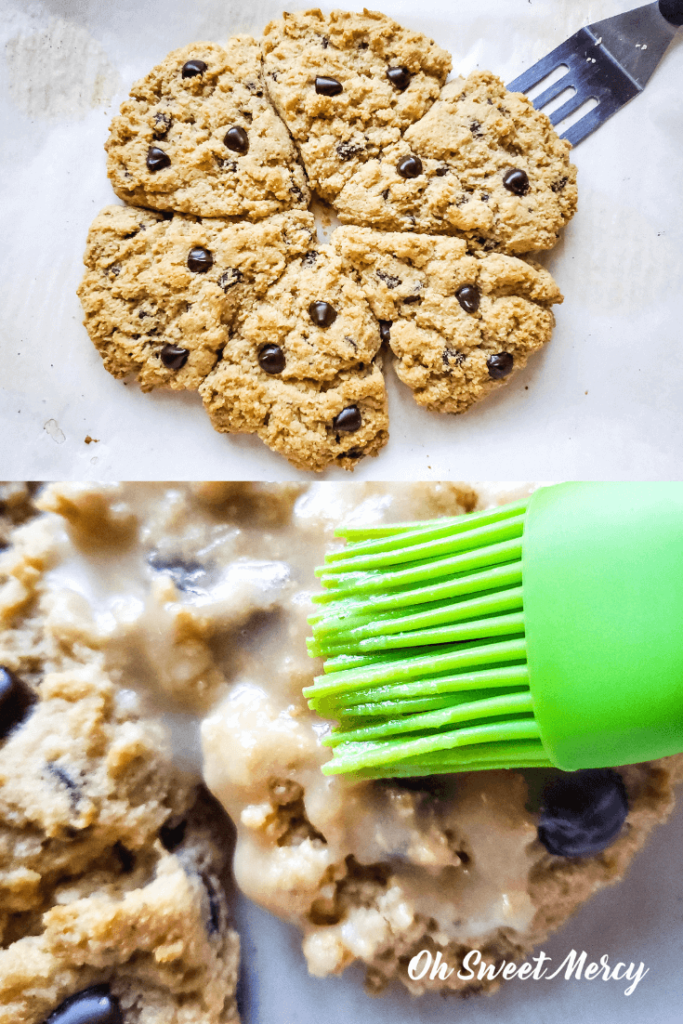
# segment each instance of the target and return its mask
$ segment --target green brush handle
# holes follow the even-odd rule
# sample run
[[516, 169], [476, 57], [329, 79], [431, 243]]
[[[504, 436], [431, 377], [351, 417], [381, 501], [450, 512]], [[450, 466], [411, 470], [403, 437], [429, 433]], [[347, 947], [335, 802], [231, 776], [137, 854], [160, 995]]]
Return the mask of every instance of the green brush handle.
[[683, 645], [679, 624], [683, 616], [683, 483], [570, 484], [538, 490], [528, 501], [453, 519], [339, 531], [351, 542], [343, 550], [329, 554], [319, 575], [327, 592], [315, 598], [322, 610], [310, 617], [315, 635], [308, 645], [312, 656], [326, 656], [325, 671], [305, 692], [313, 709], [340, 722], [325, 742], [334, 748], [334, 758], [322, 768], [327, 774], [348, 772], [360, 777], [437, 773], [485, 768], [553, 765], [566, 769], [607, 766], [663, 756], [683, 749]]

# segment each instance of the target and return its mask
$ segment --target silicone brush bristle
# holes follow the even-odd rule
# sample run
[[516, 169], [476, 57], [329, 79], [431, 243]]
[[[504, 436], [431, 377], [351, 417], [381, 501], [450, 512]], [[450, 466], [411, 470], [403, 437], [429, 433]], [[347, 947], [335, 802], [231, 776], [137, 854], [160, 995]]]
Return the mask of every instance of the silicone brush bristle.
[[322, 767], [326, 774], [350, 774], [362, 778], [420, 775], [497, 768], [550, 766], [534, 715], [526, 662], [521, 554], [526, 505], [524, 501], [493, 510], [461, 517], [398, 525], [342, 529], [337, 533], [349, 541], [343, 549], [330, 553], [317, 573], [326, 591], [314, 599], [321, 609], [311, 616], [310, 655], [326, 657], [323, 675], [304, 691], [312, 710], [339, 723], [323, 742], [334, 749], [333, 758]]

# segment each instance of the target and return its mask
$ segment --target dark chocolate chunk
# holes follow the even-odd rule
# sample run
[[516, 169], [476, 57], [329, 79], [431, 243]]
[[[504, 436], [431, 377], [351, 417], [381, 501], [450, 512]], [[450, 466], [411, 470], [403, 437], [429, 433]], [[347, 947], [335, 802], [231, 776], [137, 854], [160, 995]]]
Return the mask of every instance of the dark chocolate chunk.
[[187, 263], [189, 269], [196, 273], [206, 273], [213, 265], [214, 260], [211, 252], [203, 247], [193, 247], [189, 253]]
[[242, 127], [236, 126], [232, 126], [227, 132], [224, 138], [224, 143], [227, 148], [244, 156], [249, 151], [249, 139], [246, 131]]
[[356, 460], [364, 457], [366, 453], [361, 449], [357, 448], [353, 448], [345, 452], [342, 457]]
[[117, 998], [111, 994], [109, 986], [105, 984], [91, 987], [65, 1000], [49, 1017], [45, 1024], [123, 1024], [123, 1019]]
[[470, 123], [470, 130], [472, 134], [475, 138], [483, 137], [483, 133], [481, 130], [481, 123], [475, 120]]
[[330, 304], [324, 301], [314, 301], [309, 306], [309, 314], [312, 321], [316, 326], [323, 328], [328, 328], [333, 324], [337, 317], [337, 312]]
[[333, 420], [333, 426], [335, 430], [352, 433], [356, 431], [362, 426], [362, 419], [361, 412], [355, 404], [342, 410]]
[[169, 821], [165, 823], [160, 830], [160, 839], [165, 849], [169, 852], [173, 852], [183, 841], [185, 837], [187, 826], [187, 820], [181, 820], [175, 824]]
[[622, 828], [628, 813], [628, 800], [622, 777], [611, 769], [590, 769], [562, 775], [549, 784], [542, 796], [538, 838], [552, 855], [566, 857], [587, 857], [602, 851], [615, 840]]
[[456, 349], [447, 346], [442, 353], [442, 361], [445, 368], [450, 371], [452, 364], [456, 366], [461, 366], [464, 362], [466, 358], [465, 354]]
[[386, 320], [380, 320], [379, 325], [380, 337], [382, 341], [388, 343], [390, 340], [390, 336], [392, 321]]
[[343, 91], [343, 86], [339, 81], [334, 78], [325, 76], [317, 76], [315, 80], [315, 89], [318, 94], [328, 96], [335, 96], [339, 94]]
[[302, 259], [302, 266], [310, 266], [314, 265], [317, 260], [319, 253], [314, 250], [309, 250]]
[[153, 552], [148, 558], [148, 563], [154, 570], [164, 573], [172, 578], [178, 590], [193, 593], [198, 593], [198, 584], [207, 574], [206, 567], [199, 562], [174, 558], [163, 557], [157, 552]]
[[238, 284], [243, 279], [243, 275], [240, 270], [233, 268], [228, 268], [221, 276], [218, 281], [218, 283], [222, 289], [226, 292], [231, 288]]
[[193, 59], [184, 64], [182, 70], [182, 79], [192, 78], [203, 74], [207, 69], [207, 64], [201, 60], [197, 59]]
[[487, 365], [489, 376], [493, 379], [501, 379], [507, 376], [512, 371], [514, 362], [512, 354], [507, 352], [502, 352], [490, 356], [487, 360]]
[[441, 177], [445, 176], [449, 173], [449, 169], [447, 166], [437, 167], [435, 174], [436, 176]]
[[556, 194], [563, 190], [568, 182], [568, 178], [565, 176], [555, 181], [551, 186], [551, 190]]
[[13, 729], [19, 725], [28, 717], [37, 698], [32, 690], [12, 672], [5, 667], [0, 666], [0, 740], [5, 739]]
[[161, 350], [160, 355], [161, 361], [168, 369], [179, 370], [183, 368], [187, 362], [190, 350], [170, 344], [166, 344]]
[[146, 162], [148, 169], [152, 172], [157, 172], [170, 166], [171, 162], [170, 157], [161, 149], [155, 146], [151, 146], [148, 151]]
[[503, 178], [504, 187], [510, 192], [519, 196], [525, 196], [529, 189], [529, 181], [527, 173], [521, 169], [512, 168], [506, 172]]
[[258, 354], [258, 361], [261, 368], [267, 373], [273, 375], [279, 374], [284, 370], [286, 363], [284, 352], [279, 345], [271, 343], [261, 347]]
[[400, 159], [396, 167], [399, 174], [405, 178], [415, 178], [423, 173], [423, 166], [419, 157], [413, 154], [410, 154]]
[[406, 66], [392, 66], [387, 68], [386, 72], [386, 76], [399, 91], [404, 91], [408, 86], [411, 80], [411, 74], [409, 70]]
[[458, 289], [455, 294], [458, 300], [460, 305], [464, 311], [471, 314], [476, 312], [479, 308], [481, 294], [479, 288], [475, 285], [465, 284]]
[[340, 159], [345, 162], [351, 159], [355, 156], [364, 151], [364, 147], [349, 141], [340, 142], [336, 147], [336, 151]]

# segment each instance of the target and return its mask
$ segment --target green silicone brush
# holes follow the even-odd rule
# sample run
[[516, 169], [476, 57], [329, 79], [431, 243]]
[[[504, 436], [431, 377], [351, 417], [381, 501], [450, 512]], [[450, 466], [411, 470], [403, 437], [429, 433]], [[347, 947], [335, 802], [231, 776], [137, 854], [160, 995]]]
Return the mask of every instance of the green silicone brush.
[[615, 766], [683, 751], [683, 483], [570, 483], [540, 489], [525, 501], [465, 516], [422, 522], [337, 531], [348, 542], [343, 550], [330, 553], [318, 574], [326, 591], [314, 598], [320, 610], [310, 618], [314, 635], [309, 642], [310, 655], [325, 658], [324, 674], [304, 691], [313, 710], [340, 723], [324, 741], [335, 753], [322, 771], [370, 778], [412, 776], [491, 768], [554, 767], [566, 770]]

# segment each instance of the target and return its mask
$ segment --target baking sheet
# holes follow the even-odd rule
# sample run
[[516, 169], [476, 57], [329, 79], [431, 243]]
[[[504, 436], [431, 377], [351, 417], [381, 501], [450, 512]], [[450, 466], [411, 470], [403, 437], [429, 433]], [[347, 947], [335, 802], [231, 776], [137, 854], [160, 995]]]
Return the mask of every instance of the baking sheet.
[[[83, 327], [76, 293], [87, 227], [99, 208], [115, 199], [106, 177], [103, 146], [109, 122], [132, 82], [172, 49], [196, 39], [222, 40], [235, 31], [259, 32], [283, 7], [275, 0], [0, 0], [0, 348], [0, 473], [12, 479], [179, 478], [290, 479], [302, 475], [255, 438], [214, 433], [196, 395], [157, 392], [149, 396], [108, 376]], [[580, 186], [580, 209], [557, 248], [544, 258], [566, 295], [553, 340], [505, 389], [459, 418], [421, 411], [390, 369], [388, 376], [392, 439], [378, 458], [361, 461], [354, 478], [671, 478], [683, 471], [683, 360], [680, 355], [680, 325], [683, 318], [683, 39], [677, 38], [645, 92], [576, 149]], [[429, 34], [453, 53], [456, 73], [488, 66], [508, 81], [579, 27], [630, 7], [626, 0], [434, 0], [427, 6], [404, 0], [384, 0], [380, 9]], [[341, 479], [345, 471], [332, 469], [327, 476]]]

